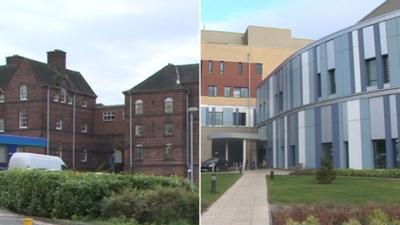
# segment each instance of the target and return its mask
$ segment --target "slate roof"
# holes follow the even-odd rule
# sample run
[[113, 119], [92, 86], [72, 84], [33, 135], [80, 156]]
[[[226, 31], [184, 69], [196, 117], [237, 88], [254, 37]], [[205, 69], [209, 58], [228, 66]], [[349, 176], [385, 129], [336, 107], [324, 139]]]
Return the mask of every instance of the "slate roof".
[[374, 18], [388, 13], [400, 10], [400, 0], [387, 0], [373, 10], [358, 22], [361, 22], [366, 21], [366, 20]]
[[[96, 95], [89, 85], [83, 77], [80, 72], [70, 70], [66, 69], [66, 70], [62, 72], [59, 70], [45, 63], [26, 58], [22, 58], [29, 63], [33, 71], [38, 77], [40, 81], [43, 85], [58, 86], [61, 80], [65, 77], [69, 86], [70, 90], [79, 92], [80, 93], [95, 97]], [[0, 66], [0, 87], [5, 86], [8, 81], [17, 69], [17, 66], [6, 66]]]
[[[168, 65], [149, 77], [148, 78], [131, 89], [124, 92], [125, 94], [129, 92], [133, 92], [154, 91], [165, 90], [178, 89], [183, 88], [183, 84], [189, 82], [199, 82], [199, 64], [195, 64], [179, 65], [168, 64]], [[180, 83], [177, 82], [177, 76], [178, 78], [177, 71], [180, 79]]]

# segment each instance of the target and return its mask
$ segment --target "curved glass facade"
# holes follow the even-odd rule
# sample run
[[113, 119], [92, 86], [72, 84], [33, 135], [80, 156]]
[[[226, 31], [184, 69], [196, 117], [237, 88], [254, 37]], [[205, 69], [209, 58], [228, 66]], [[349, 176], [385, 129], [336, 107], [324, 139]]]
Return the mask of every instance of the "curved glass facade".
[[394, 12], [355, 25], [335, 33], [315, 42], [292, 55], [273, 71], [257, 88], [256, 97], [257, 101], [256, 120], [259, 134], [265, 142], [269, 167], [280, 168], [302, 167], [307, 168], [318, 168], [325, 151], [330, 151], [335, 168], [352, 168], [356, 169], [379, 168], [391, 168], [400, 166], [399, 138], [400, 92], [400, 12]]

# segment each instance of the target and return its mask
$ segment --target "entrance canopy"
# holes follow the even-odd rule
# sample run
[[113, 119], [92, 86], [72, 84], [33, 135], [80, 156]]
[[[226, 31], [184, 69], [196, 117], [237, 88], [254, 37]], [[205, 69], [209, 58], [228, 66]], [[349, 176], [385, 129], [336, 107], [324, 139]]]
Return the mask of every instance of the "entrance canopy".
[[228, 132], [224, 133], [215, 133], [208, 135], [208, 139], [210, 140], [223, 139], [238, 139], [245, 140], [263, 140], [258, 134], [250, 133], [241, 133]]
[[9, 135], [0, 135], [0, 144], [13, 145], [23, 146], [42, 147], [46, 147], [47, 145], [47, 143], [46, 138], [34, 137], [25, 136]]

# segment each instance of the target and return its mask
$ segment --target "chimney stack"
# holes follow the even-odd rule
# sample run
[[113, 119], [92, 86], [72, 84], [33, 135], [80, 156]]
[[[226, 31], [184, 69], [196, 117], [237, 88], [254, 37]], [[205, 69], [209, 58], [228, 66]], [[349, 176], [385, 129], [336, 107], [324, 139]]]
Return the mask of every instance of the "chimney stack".
[[47, 52], [47, 64], [55, 67], [61, 70], [65, 70], [66, 68], [66, 52], [65, 52], [61, 50], [55, 49], [56, 50]]
[[6, 65], [9, 66], [17, 66], [21, 61], [22, 63], [23, 57], [17, 55], [13, 55], [13, 56], [6, 57]]

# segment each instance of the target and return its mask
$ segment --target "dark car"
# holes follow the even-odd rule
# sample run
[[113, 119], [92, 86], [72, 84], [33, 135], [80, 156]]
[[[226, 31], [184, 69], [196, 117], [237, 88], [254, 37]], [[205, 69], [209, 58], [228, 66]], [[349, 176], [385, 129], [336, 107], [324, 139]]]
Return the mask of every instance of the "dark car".
[[218, 158], [212, 158], [214, 159], [210, 159], [202, 163], [201, 168], [202, 173], [204, 171], [212, 172], [214, 166], [214, 171], [217, 172], [223, 170], [227, 171], [228, 165], [228, 161], [224, 160], [226, 159]]

